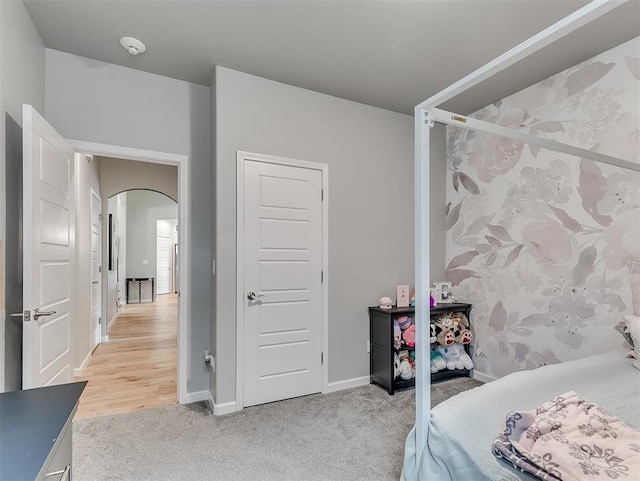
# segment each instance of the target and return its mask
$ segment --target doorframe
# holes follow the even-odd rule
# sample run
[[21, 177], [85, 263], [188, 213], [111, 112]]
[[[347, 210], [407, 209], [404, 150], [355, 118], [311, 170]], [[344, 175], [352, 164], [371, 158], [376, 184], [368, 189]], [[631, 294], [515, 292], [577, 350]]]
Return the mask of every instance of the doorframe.
[[243, 151], [237, 151], [237, 170], [236, 251], [236, 377], [236, 410], [244, 409], [244, 252], [244, 183], [245, 179], [244, 170], [244, 164], [248, 160], [320, 171], [322, 175], [323, 200], [322, 205], [322, 229], [321, 268], [324, 274], [321, 284], [321, 348], [324, 355], [321, 370], [322, 378], [321, 393], [328, 392], [328, 367], [330, 360], [328, 349], [328, 295], [329, 289], [328, 238], [328, 164]]
[[[189, 227], [190, 223], [189, 196], [189, 159], [187, 155], [177, 154], [106, 144], [67, 139], [75, 150], [100, 156], [151, 163], [176, 166], [178, 170], [178, 242], [185, 246], [189, 246]], [[178, 341], [177, 358], [177, 397], [180, 404], [189, 403], [189, 396], [187, 390], [189, 350], [187, 333], [190, 320], [190, 291], [188, 287], [188, 273], [190, 257], [189, 249], [179, 249], [179, 261], [183, 268], [179, 273], [177, 337]], [[108, 322], [103, 312], [103, 326]], [[106, 284], [102, 278], [103, 288]], [[107, 306], [104, 301], [102, 307]], [[103, 268], [103, 274], [107, 271]]]

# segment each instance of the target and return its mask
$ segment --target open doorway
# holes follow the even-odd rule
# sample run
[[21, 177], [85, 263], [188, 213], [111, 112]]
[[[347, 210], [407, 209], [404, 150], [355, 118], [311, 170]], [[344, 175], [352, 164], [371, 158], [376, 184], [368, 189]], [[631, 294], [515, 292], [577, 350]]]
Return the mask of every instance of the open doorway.
[[76, 416], [82, 418], [129, 412], [146, 408], [163, 406], [177, 402], [177, 341], [178, 301], [172, 282], [174, 244], [178, 238], [177, 231], [178, 203], [166, 194], [148, 190], [137, 189], [119, 193], [107, 199], [106, 215], [108, 232], [106, 245], [107, 325], [108, 342], [101, 344], [94, 352], [82, 373], [77, 379], [89, 381]]
[[[99, 166], [100, 185], [99, 189], [102, 200], [102, 285], [101, 340], [108, 343], [119, 331], [107, 329], [109, 325], [115, 326], [111, 320], [118, 315], [122, 316], [127, 306], [126, 291], [127, 278], [140, 276], [155, 277], [156, 252], [155, 233], [151, 236], [153, 244], [147, 260], [153, 272], [133, 273], [127, 270], [127, 255], [120, 250], [115, 253], [108, 248], [109, 232], [114, 233], [112, 248], [126, 245], [126, 220], [109, 224], [109, 203], [117, 202], [116, 195], [126, 191], [151, 190], [166, 194], [165, 199], [173, 203], [174, 209], [170, 214], [164, 213], [160, 217], [178, 219], [177, 240], [184, 245], [189, 245], [188, 156], [85, 142], [72, 141], [76, 151], [82, 151], [86, 157], [95, 158]], [[187, 335], [189, 319], [190, 294], [188, 287], [188, 270], [183, 269], [178, 273], [172, 297], [168, 299], [155, 299], [155, 303], [139, 303], [138, 309], [162, 311], [164, 318], [169, 311], [175, 318], [170, 322], [173, 338], [156, 341], [166, 346], [168, 351], [157, 353], [156, 365], [162, 364], [169, 354], [175, 356], [175, 360], [169, 362], [167, 369], [172, 370], [175, 381], [170, 389], [171, 402], [192, 402], [201, 399], [196, 395], [187, 392], [187, 364], [190, 357]], [[140, 297], [144, 301], [155, 297], [155, 285], [150, 289], [148, 283], [140, 285]], [[187, 248], [178, 251], [179, 265], [189, 266], [189, 254]], [[92, 355], [76, 371], [77, 377], [90, 375], [89, 365]], [[136, 408], [146, 407], [148, 401], [138, 399]], [[130, 379], [135, 379], [139, 373], [134, 370], [129, 372]], [[157, 332], [168, 332], [166, 328], [153, 328]], [[110, 259], [114, 270], [109, 270]], [[110, 301], [109, 288], [113, 291]]]

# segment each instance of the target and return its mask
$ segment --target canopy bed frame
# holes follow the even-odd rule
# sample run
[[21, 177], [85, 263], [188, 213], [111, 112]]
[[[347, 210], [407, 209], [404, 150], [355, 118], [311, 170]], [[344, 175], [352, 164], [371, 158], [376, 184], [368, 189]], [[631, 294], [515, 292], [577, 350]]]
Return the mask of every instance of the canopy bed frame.
[[[475, 107], [481, 108], [520, 90], [564, 69], [557, 67], [558, 52], [566, 51], [567, 44], [561, 47], [562, 41], [584, 42], [585, 32], [594, 28], [609, 15], [609, 22], [613, 16], [617, 28], [610, 28], [600, 36], [607, 41], [598, 52], [584, 52], [584, 58], [569, 58], [567, 68], [636, 36], [638, 19], [631, 19], [632, 28], [627, 28], [629, 15], [637, 14], [637, 3], [633, 6], [634, 0], [595, 0], [468, 75], [415, 107], [415, 234], [416, 292], [421, 293], [416, 300], [416, 402], [416, 462], [418, 466], [429, 435], [430, 405], [430, 362], [429, 305], [427, 293], [431, 284], [430, 275], [430, 162], [444, 162], [443, 153], [446, 143], [445, 130], [442, 124], [476, 130], [524, 142], [571, 155], [639, 172], [640, 165], [615, 157], [554, 141], [445, 110], [439, 107], [456, 105], [456, 98], [468, 96], [473, 92], [481, 92], [480, 104], [476, 102]], [[512, 80], [527, 61], [536, 58], [538, 62], [543, 54], [552, 56], [550, 62], [556, 65], [554, 72], [546, 72], [536, 69], [534, 75], [543, 77], [537, 79], [528, 72], [524, 77], [520, 71], [519, 85], [505, 93], [500, 80], [503, 74]], [[492, 91], [493, 98], [488, 98], [487, 91]], [[580, 46], [573, 46], [579, 51]]]

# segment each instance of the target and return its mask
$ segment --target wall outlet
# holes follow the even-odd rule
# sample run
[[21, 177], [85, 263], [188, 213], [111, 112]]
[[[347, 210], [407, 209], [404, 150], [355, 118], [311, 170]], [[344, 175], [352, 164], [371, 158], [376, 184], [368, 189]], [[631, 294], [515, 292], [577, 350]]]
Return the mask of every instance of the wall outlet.
[[370, 340], [367, 340], [366, 343], [366, 347], [367, 353], [370, 353], [371, 350], [370, 345]]

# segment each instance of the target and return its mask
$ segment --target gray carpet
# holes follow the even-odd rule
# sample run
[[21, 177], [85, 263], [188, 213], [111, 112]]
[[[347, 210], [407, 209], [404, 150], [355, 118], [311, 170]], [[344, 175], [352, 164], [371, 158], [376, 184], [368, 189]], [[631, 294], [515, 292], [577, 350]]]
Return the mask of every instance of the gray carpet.
[[[74, 421], [73, 444], [74, 481], [126, 480], [131, 481], [198, 480], [261, 481], [265, 480], [293, 481], [398, 480], [401, 473], [405, 438], [414, 423], [415, 390], [399, 391], [393, 397], [377, 386], [370, 385], [323, 395], [313, 395], [250, 408], [224, 416], [214, 416], [200, 403], [188, 405], [175, 405], [127, 414]], [[482, 383], [469, 378], [458, 378], [432, 386], [432, 405]]]

